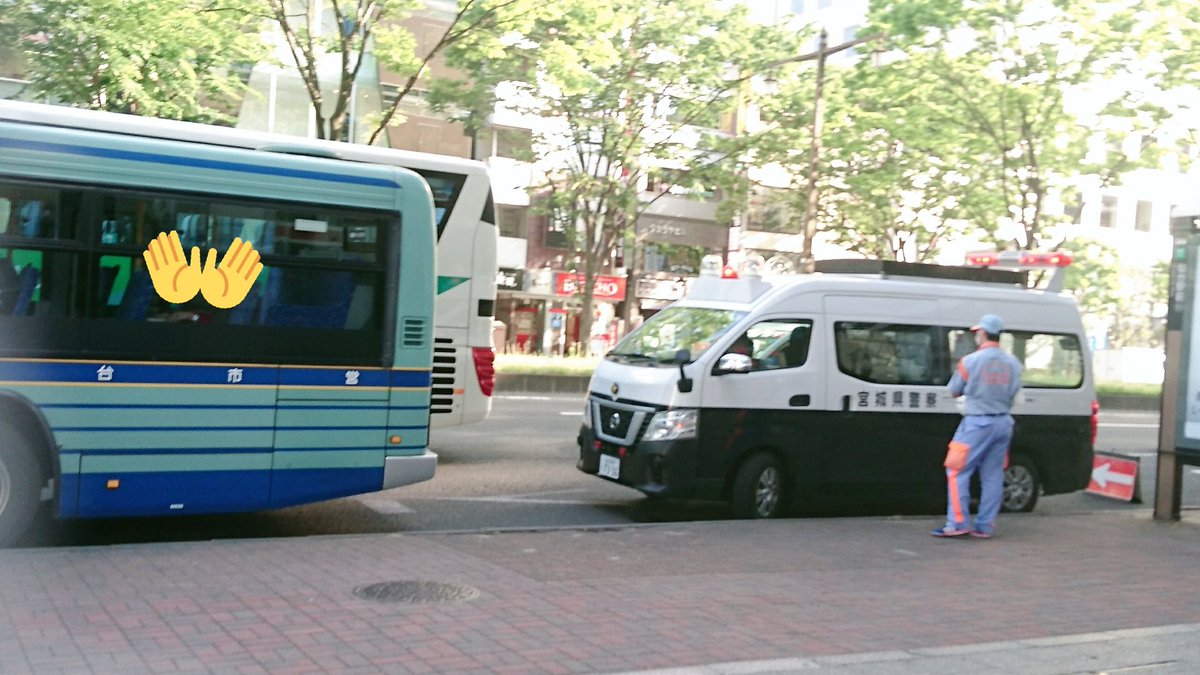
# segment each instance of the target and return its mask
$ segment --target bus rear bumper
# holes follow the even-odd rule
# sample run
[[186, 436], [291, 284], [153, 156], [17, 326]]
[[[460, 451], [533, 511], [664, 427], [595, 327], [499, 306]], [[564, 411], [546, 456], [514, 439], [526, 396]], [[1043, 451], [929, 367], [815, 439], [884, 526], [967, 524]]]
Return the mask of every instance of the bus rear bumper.
[[432, 479], [435, 473], [437, 462], [437, 455], [427, 449], [422, 456], [395, 456], [386, 458], [385, 463], [383, 484], [381, 488], [385, 490], [426, 481]]

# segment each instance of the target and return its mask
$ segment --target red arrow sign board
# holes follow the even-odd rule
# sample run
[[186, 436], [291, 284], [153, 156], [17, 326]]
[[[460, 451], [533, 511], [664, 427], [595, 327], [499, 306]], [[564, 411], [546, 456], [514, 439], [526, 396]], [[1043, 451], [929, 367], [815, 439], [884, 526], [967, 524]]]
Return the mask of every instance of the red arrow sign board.
[[1126, 501], [1132, 501], [1135, 495], [1139, 463], [1136, 458], [1129, 458], [1104, 454], [1097, 452], [1094, 457], [1093, 468], [1090, 482], [1086, 490], [1087, 492]]

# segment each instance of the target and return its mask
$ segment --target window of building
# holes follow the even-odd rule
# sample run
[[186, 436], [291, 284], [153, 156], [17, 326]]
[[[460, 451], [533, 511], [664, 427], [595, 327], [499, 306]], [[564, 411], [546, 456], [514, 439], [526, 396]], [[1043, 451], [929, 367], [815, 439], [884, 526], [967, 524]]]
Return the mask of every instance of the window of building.
[[521, 161], [530, 161], [532, 157], [532, 132], [527, 129], [504, 127], [492, 127], [479, 130], [477, 140], [478, 150], [483, 157], [492, 156], [513, 159]]
[[1082, 202], [1076, 199], [1068, 203], [1064, 204], [1064, 215], [1068, 218], [1070, 223], [1075, 224], [1079, 224], [1081, 221], [1082, 207]]
[[794, 14], [803, 14], [805, 9], [805, 0], [791, 0], [791, 12]]
[[500, 236], [508, 237], [523, 238], [527, 237], [527, 227], [528, 207], [516, 206], [497, 205], [496, 208], [499, 232]]
[[1151, 230], [1153, 207], [1152, 201], [1139, 200], [1137, 203], [1135, 219], [1135, 230], [1143, 232], [1148, 232]]
[[[846, 27], [843, 31], [842, 38], [843, 42], [851, 41], [855, 39], [860, 28], [859, 24]], [[858, 53], [857, 47], [845, 50], [841, 55], [844, 59], [851, 58]]]
[[818, 6], [817, 4], [818, 9], [824, 9], [830, 7], [832, 4], [832, 0], [818, 0]]
[[[380, 91], [382, 99], [382, 106], [385, 111], [392, 107], [400, 93], [401, 86], [391, 83], [380, 83]], [[401, 105], [414, 106], [425, 106], [429, 93], [427, 90], [414, 87], [404, 94]]]
[[557, 214], [553, 213], [547, 219], [547, 225], [543, 243], [545, 247], [563, 249], [567, 248], [567, 228], [566, 219]]
[[1115, 228], [1117, 223], [1118, 198], [1114, 196], [1102, 196], [1101, 209], [1099, 223], [1100, 227], [1111, 228]]

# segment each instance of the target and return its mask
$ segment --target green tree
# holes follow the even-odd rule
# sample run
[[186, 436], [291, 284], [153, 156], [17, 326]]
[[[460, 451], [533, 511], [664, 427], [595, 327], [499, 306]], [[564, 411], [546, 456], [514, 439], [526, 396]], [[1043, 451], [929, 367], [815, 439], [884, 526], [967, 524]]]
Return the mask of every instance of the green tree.
[[[925, 262], [937, 255], [942, 242], [961, 236], [973, 200], [993, 195], [970, 190], [969, 174], [973, 163], [967, 138], [958, 133], [922, 123], [919, 110], [909, 109], [922, 94], [913, 91], [914, 83], [900, 78], [870, 55], [853, 66], [827, 64], [823, 93], [825, 108], [816, 210], [819, 231], [833, 243], [871, 258]], [[812, 68], [798, 66], [779, 73], [779, 92], [762, 101], [763, 117], [770, 125], [753, 140], [757, 162], [782, 165], [793, 178], [790, 188], [780, 194], [790, 221], [784, 229], [804, 232], [814, 99]]]
[[26, 65], [32, 95], [86, 108], [205, 122], [226, 121], [244, 89], [236, 67], [255, 62], [265, 51], [256, 31], [258, 25], [248, 12], [248, 0], [0, 0], [0, 38], [18, 46]]
[[[968, 183], [958, 210], [974, 224], [989, 231], [998, 243], [1031, 250], [1048, 244], [1058, 236], [1050, 230], [1058, 218], [1047, 212], [1048, 199], [1071, 189], [1081, 175], [1094, 174], [1109, 182], [1135, 163], [1118, 151], [1096, 156], [1094, 145], [1114, 145], [1123, 134], [1154, 131], [1169, 114], [1163, 107], [1149, 103], [1143, 93], [1117, 84], [1133, 78], [1154, 84], [1156, 92], [1170, 83], [1151, 63], [1178, 49], [1167, 38], [1165, 17], [1143, 10], [1143, 4], [1094, 3], [1078, 1], [984, 0], [967, 4], [952, 0], [896, 0], [871, 4], [870, 29], [887, 33], [900, 54], [880, 69], [901, 86], [891, 87], [893, 108], [902, 109], [905, 124], [889, 130], [904, 147], [921, 153], [923, 141], [942, 135], [936, 147], [928, 148], [939, 161], [950, 162]], [[1090, 91], [1091, 110], [1073, 106], [1072, 95]]]
[[392, 103], [384, 109], [367, 142], [374, 143], [389, 125], [403, 120], [397, 116], [398, 105], [424, 74], [430, 62], [448, 47], [464, 42], [492, 39], [522, 27], [525, 16], [535, 4], [532, 0], [459, 0], [457, 11], [439, 40], [424, 54], [417, 54], [417, 40], [403, 22], [427, 6], [425, 0], [302, 0], [266, 0], [272, 21], [285, 40], [292, 64], [296, 67], [313, 107], [317, 137], [338, 140], [346, 139], [353, 85], [364, 67], [375, 67], [371, 55], [384, 67], [402, 76], [404, 81]]
[[527, 31], [469, 49], [451, 49], [447, 54], [450, 63], [473, 77], [465, 83], [441, 83], [437, 100], [472, 117], [488, 114], [503, 91], [507, 107], [546, 119], [535, 131], [535, 152], [547, 170], [547, 183], [531, 188], [541, 194], [550, 217], [565, 226], [578, 249], [579, 272], [583, 274], [581, 335], [590, 335], [595, 278], [612, 262], [616, 248], [632, 238], [633, 226], [650, 203], [639, 197], [651, 178], [663, 186], [698, 187], [711, 177], [712, 167], [732, 157], [707, 151], [698, 125], [715, 125], [720, 111], [729, 109], [743, 79], [737, 73], [749, 73], [790, 47], [788, 36], [751, 23], [744, 8], [725, 9], [708, 0], [619, 0], [603, 3], [568, 0], [545, 5]]

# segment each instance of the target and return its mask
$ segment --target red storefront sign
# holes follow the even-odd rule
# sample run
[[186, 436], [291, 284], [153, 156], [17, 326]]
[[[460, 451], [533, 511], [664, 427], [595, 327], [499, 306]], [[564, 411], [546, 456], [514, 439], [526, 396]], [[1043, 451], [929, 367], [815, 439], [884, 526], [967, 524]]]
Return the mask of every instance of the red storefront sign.
[[1137, 494], [1137, 484], [1139, 463], [1137, 458], [1132, 458], [1095, 452], [1091, 480], [1086, 490], [1087, 492], [1126, 501], [1134, 501]]
[[[616, 302], [625, 299], [626, 279], [621, 277], [598, 275], [595, 279], [593, 298], [603, 300]], [[585, 278], [584, 274], [558, 273], [555, 280], [555, 294], [561, 296], [572, 296], [582, 291], [585, 283]]]

